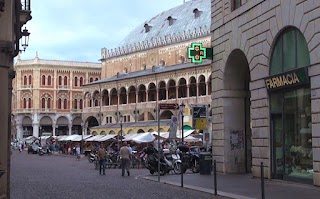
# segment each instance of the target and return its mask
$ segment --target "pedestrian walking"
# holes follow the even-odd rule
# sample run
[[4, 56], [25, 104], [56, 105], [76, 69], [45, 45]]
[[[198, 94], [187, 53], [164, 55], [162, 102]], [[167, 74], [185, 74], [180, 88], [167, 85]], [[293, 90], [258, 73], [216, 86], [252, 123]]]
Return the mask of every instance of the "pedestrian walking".
[[127, 171], [127, 175], [130, 176], [130, 170], [129, 172], [130, 164], [130, 159], [131, 157], [130, 150], [127, 145], [127, 142], [124, 142], [122, 147], [120, 149], [121, 169], [122, 167], [122, 176], [126, 175], [125, 174], [125, 170]]
[[80, 160], [80, 155], [81, 153], [79, 143], [76, 147], [76, 154], [77, 160]]
[[19, 143], [19, 151], [21, 154], [22, 150], [22, 143]]
[[103, 175], [105, 175], [105, 163], [106, 155], [106, 151], [103, 145], [100, 145], [100, 147], [98, 151], [98, 156], [100, 169], [99, 170], [100, 176], [103, 172]]

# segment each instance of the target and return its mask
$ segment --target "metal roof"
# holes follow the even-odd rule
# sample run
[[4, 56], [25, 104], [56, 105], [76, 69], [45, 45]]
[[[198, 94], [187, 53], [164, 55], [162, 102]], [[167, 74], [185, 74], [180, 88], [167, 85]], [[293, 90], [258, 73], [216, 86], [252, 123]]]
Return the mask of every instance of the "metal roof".
[[[153, 41], [164, 38], [170, 36], [170, 37], [175, 36], [184, 35], [191, 32], [196, 32], [210, 30], [211, 20], [211, 0], [191, 0], [181, 5], [168, 10], [163, 12], [152, 18], [146, 21], [130, 32], [124, 40], [120, 42], [120, 46], [135, 44], [147, 41]], [[198, 9], [201, 13], [199, 17], [195, 18], [194, 9]], [[145, 24], [152, 26], [149, 32], [145, 32]], [[169, 25], [168, 20], [170, 16], [174, 19], [173, 25]]]

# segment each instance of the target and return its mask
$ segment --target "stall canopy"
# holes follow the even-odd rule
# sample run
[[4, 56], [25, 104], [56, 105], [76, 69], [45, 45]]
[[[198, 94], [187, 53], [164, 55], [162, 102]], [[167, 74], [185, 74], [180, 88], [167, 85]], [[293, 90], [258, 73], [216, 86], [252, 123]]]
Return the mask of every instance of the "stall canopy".
[[79, 135], [79, 136], [73, 139], [72, 141], [76, 142], [80, 142], [83, 138], [83, 140], [87, 139], [93, 135], [84, 135], [82, 138], [82, 135]]
[[65, 138], [69, 136], [66, 135], [62, 135], [64, 136], [58, 136], [55, 138], [59, 141], [61, 141]]
[[138, 135], [134, 137], [133, 136], [132, 141], [139, 143], [144, 143], [153, 142], [155, 140], [155, 136], [152, 133], [148, 132], [146, 133], [136, 134]]
[[75, 139], [80, 136], [81, 138], [81, 135], [71, 135], [64, 137], [58, 140], [61, 141], [73, 141], [73, 139]]
[[123, 141], [131, 141], [132, 139], [133, 138], [139, 135], [140, 134], [127, 134], [126, 136], [125, 134]]
[[94, 141], [101, 142], [103, 142], [114, 138], [116, 135], [112, 134], [108, 135], [106, 135], [100, 138], [95, 139]]
[[85, 140], [86, 141], [96, 141], [101, 138], [105, 136], [106, 135], [97, 135], [93, 136]]
[[200, 142], [203, 140], [201, 138], [197, 138], [192, 136], [192, 135], [187, 136], [189, 137], [184, 138], [184, 141], [189, 142]]
[[[160, 140], [161, 138], [164, 139], [168, 139], [169, 137], [169, 132], [160, 132]], [[193, 129], [191, 130], [184, 130], [184, 138], [188, 137], [191, 134], [196, 130]], [[177, 130], [176, 137], [177, 138], [181, 138], [181, 130]], [[158, 132], [152, 132], [153, 135], [158, 136]]]

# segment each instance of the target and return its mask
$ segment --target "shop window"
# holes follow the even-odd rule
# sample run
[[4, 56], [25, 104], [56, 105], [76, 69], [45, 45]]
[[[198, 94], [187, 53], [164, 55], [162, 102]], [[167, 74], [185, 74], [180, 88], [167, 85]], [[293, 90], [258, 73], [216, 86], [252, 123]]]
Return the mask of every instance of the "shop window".
[[300, 31], [294, 28], [290, 28], [283, 32], [280, 38], [278, 39], [273, 51], [270, 64], [270, 75], [278, 74], [284, 72], [301, 67], [310, 66], [310, 58], [307, 43], [304, 37]]
[[50, 87], [51, 83], [51, 76], [48, 76], [47, 82], [47, 86], [48, 84]]
[[46, 82], [45, 75], [42, 75], [42, 85], [46, 85]]
[[232, 11], [233, 11], [239, 8], [240, 6], [241, 8], [242, 2], [241, 1], [243, 0], [231, 0], [231, 7]]

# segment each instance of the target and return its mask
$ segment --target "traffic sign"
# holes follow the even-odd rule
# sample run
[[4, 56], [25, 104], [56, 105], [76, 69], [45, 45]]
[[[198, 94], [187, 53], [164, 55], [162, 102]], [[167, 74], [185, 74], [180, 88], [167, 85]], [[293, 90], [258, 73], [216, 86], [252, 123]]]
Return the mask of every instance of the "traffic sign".
[[159, 104], [159, 108], [165, 110], [170, 110], [179, 109], [179, 105], [174, 103], [171, 104], [165, 103], [161, 104]]

